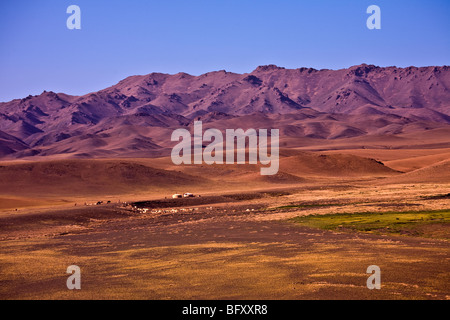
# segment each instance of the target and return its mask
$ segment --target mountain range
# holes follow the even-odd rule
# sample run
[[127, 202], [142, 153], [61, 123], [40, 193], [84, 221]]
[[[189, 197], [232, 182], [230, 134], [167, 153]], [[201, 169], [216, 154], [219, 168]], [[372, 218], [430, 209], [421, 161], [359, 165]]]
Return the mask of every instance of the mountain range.
[[421, 137], [434, 136], [441, 145], [450, 144], [450, 67], [444, 66], [396, 68], [362, 64], [345, 69], [336, 70], [304, 68], [287, 69], [273, 65], [261, 66], [250, 73], [240, 74], [223, 71], [217, 71], [195, 76], [184, 73], [171, 75], [159, 73], [131, 76], [108, 88], [80, 96], [45, 91], [39, 95], [0, 103], [0, 158], [5, 159], [44, 157], [79, 158], [151, 157], [168, 155], [174, 143], [169, 140], [175, 128], [192, 127], [193, 120], [202, 120], [205, 128], [253, 128], [280, 129], [281, 146], [289, 148], [329, 148], [350, 144], [362, 147], [368, 144], [382, 148], [404, 148], [412, 145], [431, 146], [430, 142], [421, 141]]

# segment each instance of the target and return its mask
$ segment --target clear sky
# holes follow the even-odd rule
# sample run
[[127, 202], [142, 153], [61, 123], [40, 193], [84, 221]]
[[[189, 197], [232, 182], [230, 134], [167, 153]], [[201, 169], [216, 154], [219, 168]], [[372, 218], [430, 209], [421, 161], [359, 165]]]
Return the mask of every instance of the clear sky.
[[[112, 0], [0, 0], [0, 102], [40, 93], [44, 90], [80, 95], [111, 86], [127, 76], [155, 72], [172, 73], [185, 72], [195, 75], [222, 69], [240, 73], [252, 72], [258, 65], [274, 64], [288, 68], [307, 67], [337, 69], [363, 63], [385, 66], [405, 66], [450, 65], [450, 0], [309, 0]], [[66, 27], [67, 7], [74, 4], [81, 8], [81, 30], [70, 30]], [[367, 7], [374, 4], [381, 8], [381, 30], [370, 30], [366, 27]]]

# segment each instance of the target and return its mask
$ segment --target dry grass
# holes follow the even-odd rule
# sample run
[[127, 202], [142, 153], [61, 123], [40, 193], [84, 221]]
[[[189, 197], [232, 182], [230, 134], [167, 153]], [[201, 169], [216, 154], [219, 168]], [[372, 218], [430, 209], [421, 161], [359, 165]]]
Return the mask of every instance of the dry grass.
[[[5, 299], [450, 299], [449, 245], [447, 229], [436, 229], [432, 224], [420, 226], [422, 234], [409, 234], [400, 237], [394, 234], [368, 234], [333, 228], [326, 230], [294, 225], [285, 221], [297, 217], [324, 216], [328, 219], [338, 214], [358, 214], [362, 218], [393, 212], [449, 210], [450, 199], [438, 196], [450, 193], [450, 181], [432, 182], [428, 181], [400, 183], [402, 174], [381, 170], [382, 175], [326, 176], [311, 171], [307, 176], [295, 171], [296, 161], [289, 171], [300, 181], [288, 176], [273, 183], [268, 180], [251, 180], [258, 168], [246, 166], [234, 168], [224, 166], [202, 167], [175, 167], [163, 159], [103, 160], [110, 167], [100, 170], [101, 184], [107, 184], [106, 190], [99, 187], [94, 176], [79, 180], [72, 174], [69, 186], [47, 186], [32, 178], [46, 176], [39, 170], [29, 177], [21, 177], [11, 190], [4, 182], [0, 202], [0, 298]], [[206, 198], [240, 195], [230, 201], [198, 204], [199, 211], [173, 214], [134, 214], [114, 205], [85, 207], [84, 202], [92, 203], [98, 200], [145, 201], [169, 197], [174, 191], [199, 193]], [[74, 263], [82, 269], [82, 291], [69, 291], [66, 287], [66, 268]], [[382, 290], [367, 290], [365, 269], [372, 264], [380, 265], [382, 272]], [[406, 159], [413, 159], [414, 151], [386, 152], [380, 155], [400, 166], [408, 167]], [[141, 178], [142, 185], [128, 189], [133, 180], [126, 177], [147, 172], [160, 175], [154, 181], [151, 175]], [[425, 151], [417, 153], [423, 161], [440, 160], [443, 152]], [[118, 171], [125, 173], [117, 185], [108, 170]], [[76, 163], [89, 175], [89, 160]], [[177, 171], [189, 182], [185, 184], [177, 182]], [[360, 170], [375, 165], [379, 170], [379, 165], [367, 160]], [[443, 176], [437, 167], [432, 178]], [[420, 159], [415, 159], [410, 165], [415, 167]], [[46, 168], [44, 163], [30, 168]], [[338, 157], [338, 163], [344, 163], [345, 157]], [[57, 174], [52, 181], [63, 181]], [[134, 164], [115, 166], [130, 161]], [[95, 195], [88, 192], [97, 187]], [[196, 183], [200, 174], [202, 183]], [[438, 237], [425, 238], [423, 234]], [[209, 185], [201, 184], [208, 179]]]

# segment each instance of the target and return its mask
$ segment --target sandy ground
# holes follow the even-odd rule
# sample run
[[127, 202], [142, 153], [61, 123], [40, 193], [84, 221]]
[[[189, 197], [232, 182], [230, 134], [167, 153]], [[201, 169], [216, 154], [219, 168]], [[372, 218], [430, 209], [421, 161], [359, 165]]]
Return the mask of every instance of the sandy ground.
[[[174, 166], [167, 158], [153, 159], [110, 159], [83, 161], [28, 161], [0, 163], [0, 299], [450, 299], [450, 247], [447, 237], [427, 238], [318, 230], [296, 224], [290, 218], [314, 214], [440, 210], [450, 208], [450, 198], [434, 196], [450, 194], [450, 149], [339, 149], [315, 153], [283, 149], [279, 175], [267, 178], [261, 177], [256, 166]], [[71, 264], [81, 267], [82, 290], [73, 291], [66, 289], [67, 269]], [[377, 264], [381, 269], [382, 290], [368, 290], [366, 268]], [[192, 192], [202, 197], [174, 201], [169, 198], [174, 193]], [[122, 203], [144, 201], [137, 206], [149, 209], [144, 213]], [[448, 232], [446, 227], [438, 232]]]
[[[386, 236], [357, 233], [342, 233], [313, 229], [296, 225], [287, 219], [301, 215], [340, 212], [411, 210], [429, 210], [449, 208], [449, 199], [425, 200], [424, 196], [449, 192], [450, 185], [430, 185], [356, 186], [343, 185], [312, 190], [305, 188], [231, 194], [227, 202], [221, 202], [221, 196], [207, 196], [200, 202], [195, 199], [187, 199], [177, 205], [164, 198], [146, 214], [138, 213], [117, 204], [96, 206], [56, 207], [50, 210], [37, 209], [19, 212], [4, 212], [0, 219], [0, 299], [450, 299], [448, 286], [450, 282], [449, 243], [445, 240], [400, 236]], [[79, 265], [82, 276], [82, 290], [71, 291], [66, 288], [66, 268], [70, 265]], [[368, 290], [366, 268], [371, 265], [379, 265], [382, 273], [382, 290]], [[341, 202], [339, 207], [308, 207], [301, 209], [274, 209], [280, 206], [292, 204], [323, 204]]]

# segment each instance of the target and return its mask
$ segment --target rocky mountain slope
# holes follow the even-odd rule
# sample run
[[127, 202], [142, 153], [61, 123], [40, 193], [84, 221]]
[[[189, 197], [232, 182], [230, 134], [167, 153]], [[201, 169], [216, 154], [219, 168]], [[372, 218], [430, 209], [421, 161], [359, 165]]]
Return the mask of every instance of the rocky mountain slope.
[[72, 96], [61, 93], [48, 92], [0, 104], [0, 158], [19, 158], [35, 156], [101, 157], [148, 156], [167, 155], [172, 144], [169, 139], [174, 128], [190, 126], [195, 119], [201, 119], [206, 127], [223, 128], [280, 128], [281, 139], [287, 141], [285, 145], [291, 147], [301, 144], [304, 139], [330, 140], [401, 135], [430, 130], [441, 130], [450, 126], [450, 70], [448, 66], [415, 68], [378, 67], [364, 64], [341, 70], [317, 70], [309, 68], [285, 69], [273, 65], [261, 66], [249, 74], [239, 74], [222, 71], [211, 72], [198, 76], [181, 73], [173, 75], [154, 73], [147, 75], [129, 77], [106, 89], [81, 96]]

